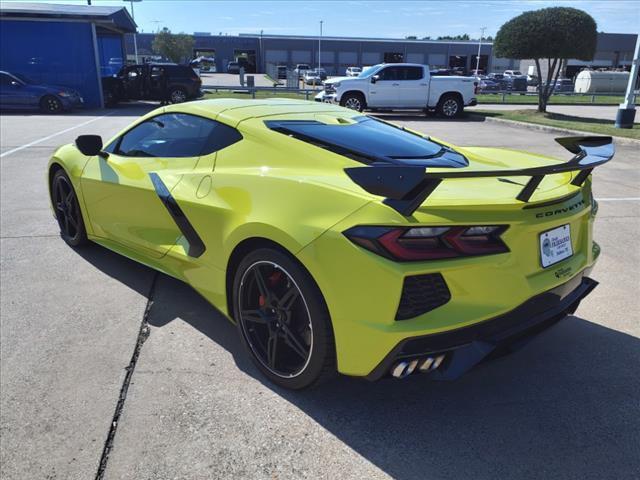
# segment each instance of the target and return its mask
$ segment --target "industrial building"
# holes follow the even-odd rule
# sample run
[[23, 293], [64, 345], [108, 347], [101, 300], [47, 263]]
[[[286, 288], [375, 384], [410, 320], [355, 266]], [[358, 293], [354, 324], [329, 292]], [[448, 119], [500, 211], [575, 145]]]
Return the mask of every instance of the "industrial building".
[[[561, 73], [561, 76], [568, 78], [573, 78], [582, 70], [586, 68], [597, 69], [619, 69], [630, 70], [632, 62], [637, 36], [636, 34], [628, 34], [610, 33], [598, 32], [596, 51], [593, 60], [587, 61], [570, 59], [564, 63]], [[529, 68], [535, 66], [534, 60], [522, 60], [519, 65], [519, 69], [524, 73], [528, 72]], [[541, 68], [543, 77], [547, 76], [547, 62], [541, 62]]]
[[101, 77], [118, 71], [126, 57], [124, 46], [124, 33], [136, 32], [136, 25], [124, 7], [115, 7], [1, 2], [0, 7], [0, 70], [20, 74], [40, 83], [70, 87], [80, 92], [87, 107], [103, 107]]
[[[193, 56], [197, 57], [201, 55], [215, 58], [217, 72], [226, 72], [227, 63], [231, 61], [241, 61], [248, 72], [267, 72], [269, 65], [284, 65], [292, 67], [299, 63], [318, 65], [319, 51], [321, 65], [329, 75], [343, 75], [347, 67], [373, 65], [385, 62], [405, 62], [427, 64], [434, 68], [449, 68], [460, 67], [466, 71], [476, 68], [476, 58], [478, 51], [478, 42], [462, 41], [411, 40], [403, 39], [331, 37], [305, 36], [241, 34], [237, 36], [214, 35], [198, 32], [194, 37], [195, 43]], [[152, 45], [154, 34], [138, 34], [136, 38], [139, 56], [144, 57], [153, 56]], [[491, 59], [492, 47], [491, 43], [483, 43], [480, 55], [480, 68], [492, 70]], [[497, 63], [500, 69], [517, 67], [517, 62], [501, 58]], [[133, 46], [133, 39], [130, 34], [127, 39], [127, 52], [132, 60]]]

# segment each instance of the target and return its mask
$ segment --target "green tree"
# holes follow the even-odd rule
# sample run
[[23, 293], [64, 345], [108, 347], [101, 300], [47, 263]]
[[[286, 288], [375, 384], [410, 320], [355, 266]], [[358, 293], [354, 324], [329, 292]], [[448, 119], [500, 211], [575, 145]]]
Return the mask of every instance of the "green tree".
[[166, 26], [163, 30], [156, 34], [152, 44], [153, 51], [160, 55], [167, 58], [171, 61], [177, 63], [190, 59], [193, 54], [194, 40], [192, 36], [183, 33], [179, 34], [173, 34]]
[[[548, 102], [563, 65], [569, 59], [592, 60], [595, 53], [597, 38], [597, 26], [595, 20], [585, 12], [574, 8], [562, 7], [553, 7], [523, 13], [504, 24], [497, 33], [494, 43], [495, 54], [500, 57], [520, 59], [533, 59], [536, 65], [538, 80], [538, 111], [546, 112]], [[541, 63], [546, 58], [548, 69], [546, 79], [542, 78]]]

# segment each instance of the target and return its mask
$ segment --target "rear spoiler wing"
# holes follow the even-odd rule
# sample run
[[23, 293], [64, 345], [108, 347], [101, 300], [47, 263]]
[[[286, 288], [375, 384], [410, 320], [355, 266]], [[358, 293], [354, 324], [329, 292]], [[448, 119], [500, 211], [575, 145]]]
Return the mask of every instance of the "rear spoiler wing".
[[371, 194], [386, 197], [383, 202], [403, 215], [410, 216], [433, 192], [444, 179], [494, 177], [530, 176], [531, 178], [515, 198], [522, 202], [528, 202], [538, 186], [546, 175], [568, 172], [579, 172], [572, 181], [572, 185], [581, 186], [595, 167], [605, 164], [614, 156], [615, 150], [611, 137], [595, 136], [586, 137], [561, 137], [554, 140], [575, 155], [567, 162], [523, 169], [489, 170], [474, 171], [460, 168], [455, 171], [437, 172], [430, 172], [423, 167], [377, 162], [364, 167], [351, 167], [345, 169], [346, 174], [357, 184]]

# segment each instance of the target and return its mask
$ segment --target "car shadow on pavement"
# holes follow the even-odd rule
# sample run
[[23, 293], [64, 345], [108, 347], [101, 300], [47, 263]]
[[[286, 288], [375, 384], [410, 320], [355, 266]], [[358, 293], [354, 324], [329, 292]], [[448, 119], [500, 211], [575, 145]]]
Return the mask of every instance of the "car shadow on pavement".
[[[160, 329], [178, 317], [231, 353], [237, 367], [297, 407], [353, 450], [392, 477], [400, 479], [457, 478], [636, 478], [640, 474], [638, 458], [638, 434], [640, 423], [638, 414], [640, 339], [572, 315], [542, 334], [515, 354], [482, 364], [455, 382], [436, 382], [417, 374], [402, 380], [387, 379], [372, 383], [344, 376], [310, 391], [291, 392], [270, 384], [263, 378], [244, 352], [235, 327], [186, 284], [159, 274], [149, 323]], [[78, 252], [96, 267], [144, 295], [148, 294], [149, 283], [140, 281], [146, 268], [97, 246]]]

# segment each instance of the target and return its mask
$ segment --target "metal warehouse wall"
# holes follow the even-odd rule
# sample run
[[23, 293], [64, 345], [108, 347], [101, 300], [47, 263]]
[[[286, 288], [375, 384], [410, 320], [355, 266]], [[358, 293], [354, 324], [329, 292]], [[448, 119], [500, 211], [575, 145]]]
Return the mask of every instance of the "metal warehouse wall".
[[[478, 49], [478, 43], [446, 42], [430, 42], [358, 40], [322, 38], [322, 65], [329, 74], [344, 74], [347, 66], [371, 65], [384, 62], [384, 52], [396, 52], [402, 54], [405, 62], [428, 64], [433, 67], [449, 67], [451, 57], [459, 56], [465, 68], [475, 68], [474, 59]], [[217, 72], [225, 72], [227, 63], [234, 60], [236, 51], [255, 50], [258, 70], [264, 72], [267, 64], [285, 64], [293, 67], [297, 63], [309, 63], [316, 66], [318, 59], [318, 40], [311, 38], [290, 38], [235, 36], [206, 36], [194, 35], [195, 45], [193, 50], [209, 50], [216, 59]], [[151, 47], [154, 34], [137, 34], [139, 56], [153, 55]], [[133, 35], [126, 35], [126, 48], [129, 55], [133, 53]], [[483, 44], [481, 55], [491, 57], [492, 44]]]
[[100, 107], [100, 83], [97, 70], [94, 49], [92, 25], [88, 22], [25, 21], [1, 20], [0, 25], [0, 42], [1, 48], [0, 69], [25, 75], [38, 82], [69, 87], [78, 90], [85, 100], [85, 107]]

